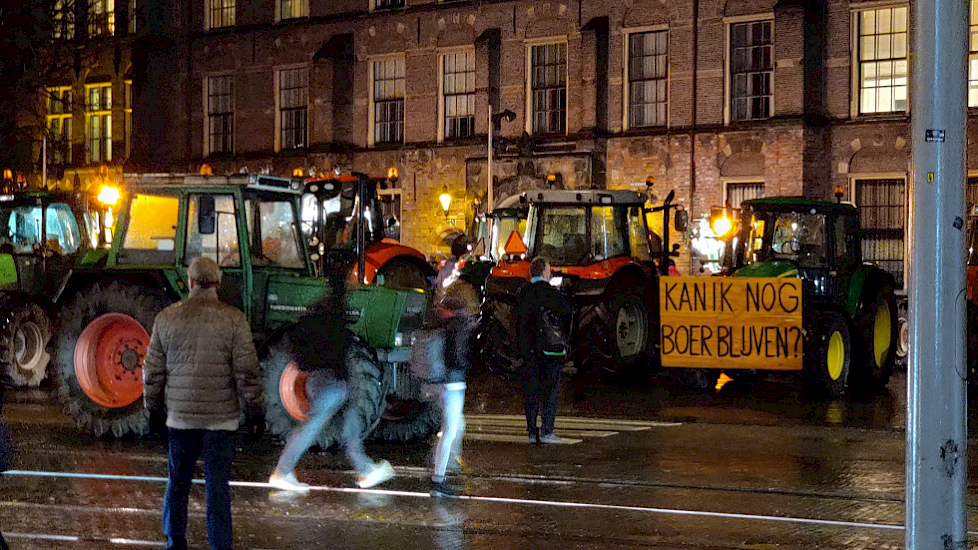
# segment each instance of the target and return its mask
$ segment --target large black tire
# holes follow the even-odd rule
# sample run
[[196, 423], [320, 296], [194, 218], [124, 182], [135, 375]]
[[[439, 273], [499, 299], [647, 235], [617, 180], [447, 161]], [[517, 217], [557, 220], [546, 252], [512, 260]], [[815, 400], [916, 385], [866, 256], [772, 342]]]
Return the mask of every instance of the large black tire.
[[[378, 366], [373, 353], [359, 342], [353, 342], [348, 352], [349, 386], [350, 393], [346, 407], [353, 411], [360, 424], [360, 437], [365, 438], [371, 434], [378, 424], [385, 404], [381, 370]], [[268, 429], [271, 434], [284, 440], [301, 422], [287, 410], [284, 403], [280, 383], [290, 360], [282, 345], [272, 347], [262, 363], [266, 404], [266, 421]], [[319, 435], [316, 443], [320, 448], [327, 449], [341, 443], [342, 425], [342, 411], [335, 415], [333, 419]]]
[[858, 371], [854, 372], [850, 386], [857, 392], [870, 393], [886, 385], [892, 373], [896, 356], [898, 333], [898, 312], [892, 284], [885, 282], [869, 286], [864, 289], [860, 307], [855, 316], [854, 323], [858, 340], [856, 344]]
[[815, 312], [806, 324], [805, 355], [803, 377], [805, 390], [810, 393], [840, 397], [845, 394], [849, 379], [853, 356], [853, 346], [849, 324], [844, 314], [833, 311]]
[[897, 344], [895, 354], [896, 355], [894, 367], [896, 370], [907, 371], [909, 355], [909, 333], [908, 306], [906, 297], [898, 301]]
[[709, 393], [715, 390], [720, 373], [719, 369], [693, 368], [670, 368], [666, 370], [670, 376], [678, 385], [686, 390], [701, 393]]
[[628, 280], [617, 284], [606, 292], [603, 298], [598, 304], [581, 308], [579, 324], [579, 335], [574, 349], [575, 364], [587, 372], [593, 372], [595, 367], [615, 377], [630, 375], [646, 374], [653, 338], [651, 318], [644, 283], [636, 280]]
[[[395, 382], [386, 397], [386, 406], [375, 435], [384, 441], [405, 442], [428, 439], [437, 430], [441, 423], [441, 414], [439, 405], [433, 397], [425, 395], [424, 385], [410, 375], [407, 365], [395, 365], [388, 367], [392, 373], [391, 379]], [[397, 369], [395, 375], [393, 369]]]
[[383, 278], [383, 286], [395, 289], [421, 289], [429, 292], [433, 289], [434, 269], [419, 260], [415, 262], [402, 257], [389, 260], [378, 269], [377, 276]]
[[10, 296], [0, 308], [3, 313], [0, 323], [0, 361], [11, 381], [18, 387], [37, 387], [46, 378], [50, 359], [47, 348], [52, 336], [52, 322], [47, 312], [39, 305], [26, 299]]
[[[148, 417], [141, 398], [126, 406], [111, 408], [97, 404], [81, 387], [74, 363], [75, 350], [83, 330], [93, 321], [107, 313], [121, 313], [133, 318], [151, 335], [155, 316], [171, 302], [159, 289], [114, 282], [103, 288], [97, 284], [78, 295], [61, 313], [55, 346], [55, 360], [58, 373], [58, 392], [66, 414], [74, 419], [79, 428], [99, 436], [109, 434], [119, 438], [128, 434], [143, 435], [148, 432]], [[141, 368], [143, 358], [139, 356], [137, 365]]]
[[513, 379], [517, 374], [522, 361], [519, 357], [517, 338], [515, 331], [516, 317], [516, 309], [515, 305], [493, 297], [487, 297], [483, 303], [476, 341], [479, 352], [480, 361], [487, 370], [494, 374]]

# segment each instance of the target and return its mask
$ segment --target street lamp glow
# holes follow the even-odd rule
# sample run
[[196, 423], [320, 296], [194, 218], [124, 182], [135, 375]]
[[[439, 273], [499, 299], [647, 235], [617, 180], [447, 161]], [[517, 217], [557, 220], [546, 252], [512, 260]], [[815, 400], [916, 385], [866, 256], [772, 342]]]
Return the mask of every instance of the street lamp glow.
[[452, 199], [450, 194], [448, 191], [447, 186], [443, 186], [443, 190], [439, 197], [439, 200], [443, 209], [443, 211], [447, 219], [450, 204]]

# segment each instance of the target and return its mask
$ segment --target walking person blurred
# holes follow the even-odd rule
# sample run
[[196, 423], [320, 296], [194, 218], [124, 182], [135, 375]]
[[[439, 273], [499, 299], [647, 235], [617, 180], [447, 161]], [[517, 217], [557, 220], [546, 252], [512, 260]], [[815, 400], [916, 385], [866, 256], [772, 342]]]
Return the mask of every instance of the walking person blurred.
[[306, 388], [311, 404], [309, 420], [292, 432], [268, 483], [278, 489], [292, 491], [308, 491], [310, 486], [297, 480], [294, 470], [301, 457], [316, 441], [318, 436], [336, 414], [341, 412], [343, 425], [341, 436], [346, 456], [358, 474], [357, 486], [368, 489], [394, 477], [393, 467], [386, 459], [376, 463], [365, 454], [360, 421], [349, 405], [350, 391], [348, 360], [352, 337], [343, 314], [347, 310], [345, 298], [345, 281], [339, 268], [331, 275], [332, 291], [325, 298], [310, 306], [306, 314], [299, 319], [287, 339], [290, 355], [299, 369], [307, 373]]
[[[550, 263], [546, 258], [536, 257], [531, 261], [530, 268], [531, 282], [520, 291], [516, 315], [519, 349], [523, 360], [522, 373], [525, 386], [525, 410], [529, 442], [555, 444], [563, 442], [554, 432], [554, 426], [558, 399], [559, 377], [567, 358], [572, 310], [566, 298], [549, 283], [552, 276]], [[538, 414], [541, 419], [541, 426], [537, 426]]]
[[168, 479], [163, 506], [163, 532], [168, 540], [166, 550], [185, 550], [189, 493], [197, 459], [202, 455], [206, 483], [207, 533], [211, 550], [229, 550], [233, 548], [230, 479], [240, 412], [244, 411], [248, 433], [257, 437], [264, 430], [263, 393], [259, 365], [248, 320], [242, 311], [220, 301], [217, 294], [222, 275], [217, 264], [209, 258], [200, 257], [193, 260], [188, 268], [190, 294], [187, 298], [165, 309], [156, 316], [143, 368], [144, 403], [150, 414], [151, 427], [157, 430], [167, 429], [169, 438]]
[[434, 307], [431, 328], [439, 332], [442, 339], [444, 374], [442, 378], [430, 381], [436, 389], [442, 409], [442, 421], [440, 435], [434, 447], [430, 494], [435, 497], [458, 495], [444, 480], [451, 461], [459, 465], [462, 438], [465, 430], [464, 410], [465, 376], [470, 366], [470, 344], [475, 325], [474, 311], [477, 307], [477, 295], [473, 287], [464, 281], [456, 281], [447, 288]]

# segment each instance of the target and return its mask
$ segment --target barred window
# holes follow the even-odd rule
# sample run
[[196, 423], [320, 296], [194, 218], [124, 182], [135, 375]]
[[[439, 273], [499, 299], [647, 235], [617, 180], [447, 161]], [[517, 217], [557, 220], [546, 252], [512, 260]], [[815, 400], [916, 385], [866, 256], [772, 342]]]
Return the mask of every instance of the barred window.
[[235, 25], [235, 15], [236, 7], [235, 0], [209, 0], [209, 16], [208, 18], [209, 28], [213, 29]]
[[227, 75], [226, 76], [208, 77], [207, 82], [208, 144], [208, 154], [228, 154], [233, 153], [234, 141], [234, 93], [233, 76]]
[[658, 31], [654, 32], [636, 33], [628, 35], [628, 90], [629, 127], [664, 126], [667, 121], [667, 85], [668, 35], [667, 31]]
[[739, 182], [735, 183], [731, 182], [726, 184], [726, 202], [730, 208], [740, 208], [743, 201], [763, 197], [764, 195], [764, 182]]
[[115, 14], [115, 9], [114, 0], [89, 0], [88, 23], [88, 30], [89, 36], [110, 36], [114, 34]]
[[404, 60], [400, 58], [389, 58], [373, 62], [373, 83], [374, 143], [399, 143], [404, 141], [404, 113], [405, 71]]
[[49, 132], [48, 143], [49, 157], [54, 164], [63, 164], [71, 161], [72, 108], [72, 92], [71, 87], [56, 87], [47, 89], [47, 125]]
[[56, 0], [53, 9], [53, 35], [55, 39], [73, 40], [75, 36], [75, 25], [74, 2], [67, 0]]
[[763, 119], [772, 116], [773, 43], [772, 20], [730, 24], [730, 121], [741, 121]]
[[474, 135], [475, 105], [475, 55], [473, 50], [462, 52], [443, 54], [443, 75], [444, 135], [446, 139], [466, 137]]
[[374, 0], [374, 9], [392, 9], [405, 7], [405, 0]]
[[110, 83], [86, 86], [87, 103], [86, 108], [87, 141], [86, 156], [87, 162], [107, 162], [112, 160], [112, 89]]
[[968, 107], [978, 107], [978, 0], [970, 0], [970, 19], [969, 45], [968, 68]]
[[566, 133], [566, 43], [554, 43], [552, 44], [536, 45], [531, 47], [531, 87], [532, 129], [533, 133]]
[[307, 146], [308, 124], [308, 68], [301, 68], [279, 70], [279, 109], [280, 143], [281, 149], [301, 148]]
[[905, 228], [907, 224], [906, 187], [904, 179], [864, 179], [855, 181], [855, 189], [856, 203], [859, 209], [863, 237], [862, 242], [862, 258], [874, 262], [895, 277], [898, 287], [902, 287], [904, 283]]
[[304, 17], [308, 16], [308, 4], [307, 0], [278, 0], [278, 20], [285, 20]]
[[858, 40], [857, 49], [857, 64], [859, 89], [858, 114], [883, 113], [905, 111], [907, 107], [908, 65], [908, 8], [904, 6], [865, 10], [857, 13]]

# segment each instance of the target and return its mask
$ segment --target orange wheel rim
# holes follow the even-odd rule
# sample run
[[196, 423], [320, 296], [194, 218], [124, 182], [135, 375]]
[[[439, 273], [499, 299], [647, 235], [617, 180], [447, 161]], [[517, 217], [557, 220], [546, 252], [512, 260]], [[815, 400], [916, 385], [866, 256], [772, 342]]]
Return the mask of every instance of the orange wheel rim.
[[298, 369], [295, 363], [291, 361], [286, 367], [280, 379], [279, 392], [281, 400], [285, 409], [291, 417], [300, 422], [307, 422], [310, 403], [306, 387], [307, 379], [306, 373]]
[[104, 407], [113, 408], [125, 407], [137, 401], [143, 394], [142, 367], [150, 337], [144, 327], [133, 317], [120, 313], [110, 313], [98, 317], [86, 326], [79, 337], [74, 350], [74, 360], [75, 372], [81, 389], [92, 401]]

